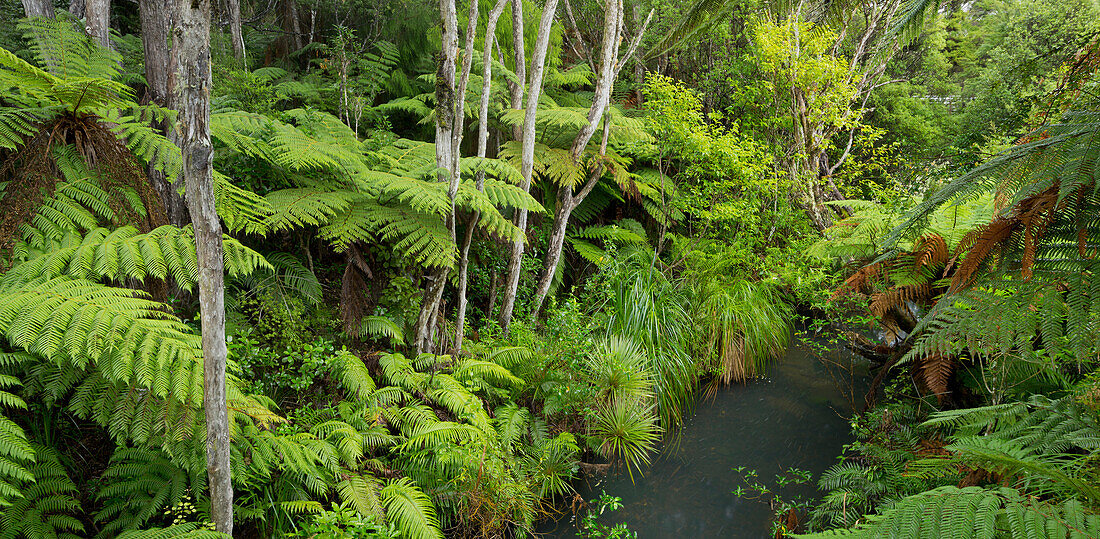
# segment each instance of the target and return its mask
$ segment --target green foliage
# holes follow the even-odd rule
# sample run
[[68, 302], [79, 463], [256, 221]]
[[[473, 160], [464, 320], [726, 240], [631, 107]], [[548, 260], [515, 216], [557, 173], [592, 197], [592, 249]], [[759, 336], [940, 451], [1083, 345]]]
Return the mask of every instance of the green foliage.
[[365, 539], [395, 539], [399, 536], [396, 528], [391, 524], [381, 524], [371, 515], [364, 517], [350, 508], [343, 506], [337, 506], [331, 510], [325, 510], [313, 516], [310, 522], [302, 524], [300, 529], [288, 535], [288, 537], [309, 538]]
[[770, 283], [754, 283], [742, 280], [729, 285], [717, 274], [704, 271], [693, 275], [693, 317], [696, 321], [697, 341], [703, 343], [699, 357], [706, 358], [722, 382], [740, 381], [762, 374], [768, 361], [778, 358], [786, 349], [790, 339], [791, 308]]
[[903, 499], [881, 516], [869, 517], [867, 522], [853, 529], [798, 536], [805, 537], [879, 537], [883, 536], [968, 538], [975, 537], [1034, 537], [1049, 538], [1086, 537], [1100, 533], [1100, 516], [1093, 513], [1077, 500], [1055, 503], [1043, 501], [1010, 488], [953, 487], [949, 486], [932, 490]]
[[[114, 229], [94, 228], [81, 235], [72, 230], [40, 230], [25, 224], [22, 231], [25, 242], [16, 246], [14, 259], [19, 263], [3, 277], [6, 283], [39, 279], [51, 279], [63, 276], [94, 281], [122, 282], [128, 279], [143, 281], [148, 278], [171, 281], [183, 290], [192, 290], [198, 281], [193, 229], [164, 225], [144, 234], [129, 226]], [[263, 256], [226, 235], [223, 239], [226, 272], [231, 277], [246, 276], [262, 270], [274, 273], [274, 268]]]
[[[35, 449], [22, 428], [3, 414], [2, 410], [13, 408], [23, 410], [27, 408], [26, 402], [18, 396], [6, 390], [11, 389], [22, 384], [17, 377], [0, 373], [0, 438], [0, 507], [6, 506], [13, 500], [22, 497], [19, 486], [22, 482], [33, 481], [34, 477], [28, 466], [35, 461]], [[30, 359], [26, 354], [16, 353], [0, 353], [0, 366], [6, 369]]]
[[916, 458], [921, 431], [914, 427], [920, 417], [912, 406], [892, 405], [875, 408], [852, 420], [851, 425], [855, 441], [845, 446], [845, 454], [842, 461], [830, 466], [819, 478], [818, 487], [826, 493], [811, 512], [811, 522], [817, 527], [852, 527], [868, 513], [887, 511], [899, 499], [945, 484], [941, 481], [913, 477], [906, 473], [909, 466]]
[[605, 457], [626, 463], [629, 472], [632, 476], [632, 469], [642, 470], [649, 462], [649, 455], [656, 447], [661, 429], [652, 407], [641, 401], [616, 400], [597, 409], [590, 428], [590, 437], [598, 452]]
[[27, 467], [34, 479], [26, 479], [14, 485], [19, 491], [20, 497], [6, 506], [0, 519], [0, 537], [9, 538], [25, 537], [29, 539], [52, 538], [76, 539], [84, 529], [83, 523], [74, 516], [81, 505], [74, 496], [78, 490], [54, 450], [43, 446], [35, 446], [34, 463]]
[[442, 538], [442, 534], [439, 528], [439, 523], [430, 499], [412, 484], [408, 478], [400, 478], [389, 481], [382, 491], [385, 506], [388, 518], [395, 523], [402, 536], [411, 538], [420, 539]]
[[624, 522], [611, 526], [600, 523], [598, 519], [606, 513], [614, 512], [622, 508], [621, 498], [609, 495], [602, 491], [600, 497], [589, 502], [589, 508], [578, 523], [578, 531], [577, 536], [590, 539], [637, 538], [637, 533], [630, 530]]
[[103, 502], [103, 508], [95, 514], [95, 520], [101, 525], [99, 537], [114, 537], [127, 530], [135, 530], [144, 526], [169, 509], [188, 499], [190, 490], [203, 491], [205, 484], [205, 475], [190, 473], [183, 469], [163, 452], [153, 449], [119, 447], [111, 457], [111, 465], [103, 475], [103, 484], [96, 497]]
[[71, 18], [63, 16], [54, 19], [38, 19], [21, 22], [20, 26], [38, 61], [46, 70], [34, 66], [6, 50], [0, 50], [0, 84], [9, 90], [6, 96], [15, 106], [0, 107], [0, 147], [13, 149], [22, 146], [30, 136], [44, 127], [61, 119], [86, 114], [124, 143], [133, 155], [174, 177], [181, 165], [179, 150], [149, 125], [150, 120], [164, 121], [172, 118], [171, 113], [154, 105], [137, 105], [130, 87], [113, 80], [118, 77], [121, 59], [116, 52], [100, 48], [81, 31], [76, 29]]
[[785, 536], [796, 530], [788, 529], [788, 516], [809, 509], [810, 503], [800, 495], [789, 497], [782, 492], [786, 487], [793, 485], [802, 485], [808, 483], [812, 476], [811, 472], [794, 468], [790, 468], [781, 472], [775, 476], [775, 486], [770, 486], [760, 478], [756, 470], [747, 469], [739, 466], [736, 470], [741, 477], [741, 484], [733, 492], [735, 496], [742, 499], [755, 500], [768, 503], [772, 510], [772, 533], [778, 536]]

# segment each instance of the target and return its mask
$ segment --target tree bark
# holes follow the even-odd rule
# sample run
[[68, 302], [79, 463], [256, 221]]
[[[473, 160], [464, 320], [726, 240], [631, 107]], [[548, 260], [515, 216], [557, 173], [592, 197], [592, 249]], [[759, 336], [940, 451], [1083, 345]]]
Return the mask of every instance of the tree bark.
[[176, 0], [174, 40], [177, 70], [175, 83], [176, 103], [179, 108], [178, 133], [183, 159], [183, 175], [186, 186], [186, 197], [194, 228], [197, 257], [200, 313], [204, 370], [203, 404], [206, 422], [206, 453], [212, 517], [217, 531], [231, 535], [233, 530], [233, 496], [230, 472], [230, 435], [226, 395], [226, 368], [227, 350], [225, 336], [224, 286], [224, 257], [221, 227], [215, 207], [212, 170], [213, 154], [209, 125], [210, 109], [211, 67], [209, 43], [210, 21], [210, 0]]
[[68, 12], [75, 18], [79, 19], [84, 18], [85, 14], [85, 0], [71, 0], [69, 4]]
[[[460, 183], [460, 147], [464, 131], [464, 103], [472, 62], [472, 52], [477, 29], [479, 2], [471, 2], [463, 50], [464, 55], [460, 73], [456, 82], [456, 67], [458, 48], [457, 14], [454, 0], [440, 0], [440, 11], [443, 23], [442, 50], [436, 82], [437, 121], [435, 146], [437, 167], [447, 172], [440, 172], [439, 180], [448, 182], [449, 211], [445, 220], [452, 243], [457, 244], [456, 196]], [[443, 267], [436, 272], [435, 280], [426, 292], [418, 318], [416, 349], [418, 353], [431, 344], [430, 331], [438, 311], [450, 267]]]
[[[643, 88], [645, 80], [645, 68], [640, 55], [635, 55], [633, 63], [633, 74], [635, 86], [634, 94], [635, 106], [639, 108], [643, 105]], [[635, 30], [641, 33], [645, 29], [641, 26], [641, 7], [639, 3], [635, 3], [632, 9], [632, 13]]]
[[50, 0], [22, 0], [25, 14], [27, 18], [38, 17], [54, 18], [54, 11], [52, 3]]
[[[438, 181], [450, 184], [459, 178], [452, 178], [453, 148], [452, 140], [454, 124], [456, 93], [455, 71], [458, 45], [457, 14], [454, 0], [440, 0], [439, 6], [442, 23], [442, 48], [437, 70], [435, 86], [436, 110], [436, 125], [435, 150]], [[431, 321], [439, 305], [446, 282], [447, 267], [431, 272], [430, 282], [425, 291], [417, 321], [414, 346], [418, 355], [431, 340]], [[449, 225], [454, 213], [453, 195], [450, 210], [447, 220]]]
[[[477, 157], [486, 158], [488, 143], [488, 111], [491, 94], [492, 68], [491, 55], [495, 39], [495, 34], [498, 21], [506, 4], [506, 0], [497, 0], [489, 15], [484, 41], [483, 58], [482, 86], [479, 98], [478, 120], [478, 142]], [[464, 336], [464, 330], [467, 301], [466, 293], [468, 276], [469, 251], [475, 230], [480, 218], [480, 213], [475, 212], [467, 226], [465, 237], [460, 251], [457, 298], [455, 356], [460, 358]], [[476, 188], [480, 191], [484, 190], [485, 171], [479, 167], [476, 177]]]
[[[536, 116], [539, 98], [541, 94], [545, 62], [551, 30], [557, 7], [558, 0], [547, 0], [543, 10], [535, 45], [532, 55], [521, 143], [521, 173], [523, 177], [522, 190], [529, 193], [532, 180], [534, 155]], [[513, 240], [501, 316], [501, 326], [506, 332], [510, 324], [515, 303], [526, 236]], [[519, 209], [517, 219], [517, 226], [524, 235], [526, 232], [528, 213], [527, 209]]]
[[110, 0], [86, 0], [85, 5], [85, 10], [86, 32], [92, 37], [103, 47], [110, 47], [109, 32], [109, 24]]
[[[512, 109], [518, 109], [523, 106], [524, 84], [526, 77], [526, 64], [524, 18], [522, 4], [522, 0], [511, 0], [511, 12], [513, 27], [514, 72], [517, 82], [508, 82]], [[513, 131], [513, 139], [522, 141], [522, 126], [514, 126]]]
[[[170, 81], [173, 77], [174, 67], [174, 58], [169, 49], [169, 31], [171, 27], [170, 14], [166, 3], [162, 0], [141, 0], [139, 5], [142, 39], [145, 60], [144, 64], [148, 101], [162, 107], [173, 108]], [[163, 173], [150, 164], [147, 168], [147, 174], [151, 185], [158, 194], [171, 224], [181, 227], [190, 222], [186, 205], [180, 191], [183, 186], [183, 178], [179, 177], [173, 185]], [[178, 144], [175, 132], [160, 122], [155, 122], [154, 127]]]
[[[607, 0], [601, 48], [600, 68], [593, 103], [587, 116], [588, 123], [584, 125], [575, 138], [570, 150], [571, 157], [575, 163], [579, 162], [584, 151], [603, 119], [603, 132], [599, 149], [600, 157], [606, 153], [610, 126], [606, 114], [614, 81], [621, 69], [634, 53], [653, 14], [652, 10], [632, 42], [625, 56], [620, 60], [618, 56], [624, 21], [624, 12], [622, 0]], [[572, 186], [566, 185], [559, 186], [551, 236], [547, 251], [542, 274], [537, 285], [531, 313], [532, 320], [538, 316], [550, 288], [560, 260], [569, 218], [572, 212], [586, 197], [598, 182], [604, 171], [604, 167], [598, 163], [593, 165], [586, 182], [575, 195]]]
[[229, 19], [229, 23], [232, 45], [232, 49], [234, 57], [241, 67], [246, 66], [246, 54], [242, 31], [242, 24], [240, 0], [227, 0], [227, 4]]

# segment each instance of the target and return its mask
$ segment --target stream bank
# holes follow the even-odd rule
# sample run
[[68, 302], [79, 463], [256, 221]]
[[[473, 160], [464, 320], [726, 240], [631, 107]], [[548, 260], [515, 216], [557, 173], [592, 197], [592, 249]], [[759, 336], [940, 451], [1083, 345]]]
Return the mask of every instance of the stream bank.
[[[742, 384], [718, 389], [713, 398], [701, 399], [692, 417], [686, 421], [678, 439], [669, 437], [645, 474], [633, 473], [633, 480], [622, 470], [600, 477], [585, 477], [576, 490], [587, 501], [598, 497], [601, 491], [622, 498], [624, 507], [607, 517], [607, 524], [624, 522], [642, 538], [755, 538], [770, 537], [772, 511], [766, 501], [735, 496], [733, 490], [744, 482], [738, 468], [757, 471], [762, 480], [774, 486], [771, 477], [791, 467], [812, 472], [813, 480], [810, 484], [779, 489], [784, 496], [816, 497], [816, 479], [836, 458], [851, 438], [848, 420], [852, 413], [852, 394], [861, 399], [867, 371], [866, 361], [837, 346], [828, 347], [821, 356], [821, 345], [796, 338], [781, 360], [771, 365], [767, 376]], [[556, 522], [545, 522], [539, 531], [553, 538], [576, 537], [572, 514], [567, 514]]]

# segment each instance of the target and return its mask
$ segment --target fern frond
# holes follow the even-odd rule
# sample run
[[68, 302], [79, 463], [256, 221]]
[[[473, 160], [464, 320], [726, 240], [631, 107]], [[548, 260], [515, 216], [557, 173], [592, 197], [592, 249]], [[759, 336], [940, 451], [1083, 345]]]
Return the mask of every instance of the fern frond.
[[389, 481], [381, 492], [387, 518], [397, 526], [403, 536], [413, 539], [442, 539], [442, 535], [433, 505], [428, 497], [408, 478], [397, 478]]

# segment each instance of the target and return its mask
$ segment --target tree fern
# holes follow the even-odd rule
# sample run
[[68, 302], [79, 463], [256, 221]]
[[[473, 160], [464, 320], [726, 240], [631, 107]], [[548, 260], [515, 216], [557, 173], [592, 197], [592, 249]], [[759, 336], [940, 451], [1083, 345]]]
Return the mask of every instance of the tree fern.
[[1077, 499], [1056, 503], [1044, 502], [1010, 488], [942, 487], [903, 499], [882, 515], [869, 517], [866, 522], [854, 528], [799, 536], [809, 538], [842, 537], [949, 537], [962, 539], [971, 538], [1071, 538], [1095, 536], [1100, 533], [1100, 516], [1088, 511]]
[[0, 278], [0, 331], [12, 345], [61, 365], [83, 368], [93, 364], [108, 380], [145, 387], [160, 397], [173, 396], [189, 403], [199, 396], [196, 366], [200, 365], [198, 336], [173, 316], [166, 314], [159, 303], [146, 299], [141, 292], [109, 287], [65, 276], [27, 281], [5, 278]]
[[396, 525], [402, 535], [411, 539], [442, 539], [442, 534], [439, 528], [439, 522], [435, 514], [435, 510], [429, 498], [408, 478], [401, 478], [388, 481], [381, 491], [383, 503], [386, 510], [387, 519]]
[[210, 530], [201, 528], [200, 525], [193, 523], [184, 523], [164, 528], [128, 531], [124, 532], [117, 537], [120, 539], [226, 539], [228, 535]]
[[397, 345], [401, 345], [405, 344], [404, 330], [389, 318], [384, 316], [367, 316], [362, 318], [360, 334], [376, 338], [384, 338], [389, 340], [391, 344]]
[[[189, 290], [196, 286], [197, 269], [193, 232], [191, 228], [182, 229], [169, 225], [165, 225], [141, 235], [136, 228], [128, 226], [115, 229], [94, 228], [81, 237], [70, 232], [55, 242], [45, 245], [40, 244], [23, 248], [18, 251], [30, 259], [17, 265], [3, 277], [3, 283], [68, 276], [96, 281], [105, 280], [120, 282], [130, 279], [141, 281], [147, 278], [166, 280], [170, 278], [182, 289]], [[231, 277], [249, 275], [259, 270], [274, 271], [274, 267], [259, 254], [227, 236], [223, 239], [227, 272]], [[38, 243], [45, 235], [25, 225], [24, 236]]]
[[[5, 390], [22, 384], [16, 377], [0, 373], [0, 507], [6, 506], [13, 500], [22, 496], [18, 486], [23, 482], [33, 481], [34, 477], [27, 466], [35, 460], [35, 451], [23, 429], [3, 414], [5, 408], [26, 409], [26, 403], [18, 396]], [[0, 352], [0, 368], [6, 369], [30, 359], [26, 354]]]
[[96, 496], [103, 504], [103, 508], [95, 514], [95, 519], [101, 526], [99, 537], [117, 537], [122, 531], [138, 529], [184, 499], [190, 491], [201, 492], [205, 489], [205, 477], [203, 473], [189, 472], [181, 468], [166, 455], [156, 449], [119, 447], [112, 456], [110, 465], [102, 477], [102, 485]]
[[0, 538], [10, 538], [45, 539], [50, 538], [77, 539], [85, 527], [75, 515], [79, 514], [80, 504], [74, 496], [79, 491], [53, 450], [42, 446], [35, 446], [35, 462], [28, 467], [34, 480], [26, 480], [17, 486], [22, 496], [9, 504], [0, 516]]

